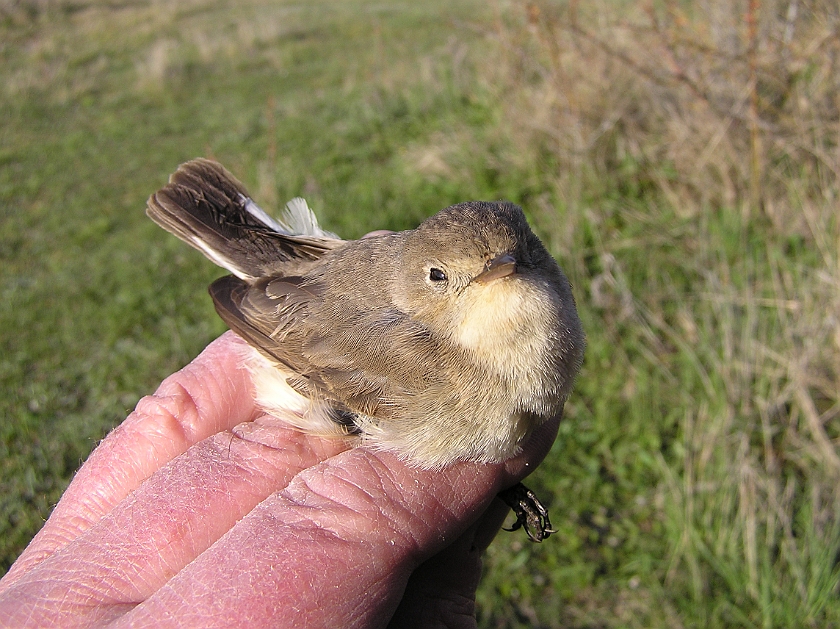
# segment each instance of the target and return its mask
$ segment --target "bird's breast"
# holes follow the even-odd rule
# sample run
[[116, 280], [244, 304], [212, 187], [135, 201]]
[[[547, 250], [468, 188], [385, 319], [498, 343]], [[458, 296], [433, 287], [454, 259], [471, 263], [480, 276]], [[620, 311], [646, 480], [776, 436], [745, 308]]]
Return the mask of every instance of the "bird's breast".
[[479, 286], [465, 297], [465, 307], [460, 309], [461, 315], [455, 326], [455, 341], [471, 353], [475, 359], [494, 375], [508, 381], [514, 389], [522, 389], [521, 395], [532, 394], [545, 386], [544, 380], [553, 363], [552, 356], [554, 349], [552, 328], [556, 325], [556, 298], [541, 285], [521, 276], [514, 276]]

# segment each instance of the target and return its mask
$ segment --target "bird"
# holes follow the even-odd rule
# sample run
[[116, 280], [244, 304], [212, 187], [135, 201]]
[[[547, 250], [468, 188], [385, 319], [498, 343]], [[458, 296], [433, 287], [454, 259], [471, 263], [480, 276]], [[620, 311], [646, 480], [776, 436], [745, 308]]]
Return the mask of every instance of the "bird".
[[[292, 199], [279, 219], [271, 217], [253, 201], [245, 186], [219, 163], [202, 157], [180, 165], [163, 188], [149, 196], [146, 213], [155, 222], [231, 273], [213, 282], [208, 288], [218, 315], [252, 348], [244, 360], [254, 379], [256, 400], [262, 409], [305, 433], [350, 440], [356, 445], [392, 452], [409, 464], [436, 470], [460, 460], [495, 464], [516, 455], [527, 437], [542, 423], [561, 414], [583, 360], [585, 339], [569, 280], [530, 227], [521, 208], [509, 202], [468, 201], [445, 208], [408, 231], [380, 231], [358, 240], [345, 240], [323, 229], [303, 198]], [[521, 483], [500, 495], [517, 513], [513, 529], [524, 527], [530, 539], [540, 541], [553, 533], [547, 511], [533, 493]]]

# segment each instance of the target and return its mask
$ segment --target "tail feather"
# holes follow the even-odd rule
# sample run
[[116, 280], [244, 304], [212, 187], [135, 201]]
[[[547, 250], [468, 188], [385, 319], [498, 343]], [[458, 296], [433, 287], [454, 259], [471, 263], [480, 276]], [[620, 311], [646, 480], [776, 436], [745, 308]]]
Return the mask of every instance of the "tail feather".
[[335, 234], [322, 229], [318, 223], [316, 216], [308, 206], [306, 200], [300, 197], [296, 197], [287, 202], [283, 217], [283, 224], [289, 228], [294, 233], [329, 238], [339, 238]]
[[150, 197], [147, 204], [147, 213], [152, 220], [203, 253], [213, 262], [227, 269], [242, 279], [252, 279], [278, 271], [285, 261], [316, 259], [342, 242], [319, 229], [313, 215], [309, 221], [318, 232], [310, 234], [295, 234], [291, 227], [270, 217], [252, 201], [244, 186], [220, 164], [207, 159], [197, 159], [181, 165], [170, 178], [170, 183]]

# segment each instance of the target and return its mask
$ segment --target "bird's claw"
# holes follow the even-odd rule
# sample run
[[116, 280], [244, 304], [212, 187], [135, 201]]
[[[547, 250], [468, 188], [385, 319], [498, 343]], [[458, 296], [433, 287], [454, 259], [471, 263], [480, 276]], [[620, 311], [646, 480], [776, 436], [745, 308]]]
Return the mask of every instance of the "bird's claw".
[[522, 484], [518, 484], [499, 493], [499, 497], [512, 509], [517, 518], [513, 525], [506, 531], [513, 531], [523, 527], [531, 542], [540, 542], [558, 531], [551, 528], [548, 511], [532, 491]]

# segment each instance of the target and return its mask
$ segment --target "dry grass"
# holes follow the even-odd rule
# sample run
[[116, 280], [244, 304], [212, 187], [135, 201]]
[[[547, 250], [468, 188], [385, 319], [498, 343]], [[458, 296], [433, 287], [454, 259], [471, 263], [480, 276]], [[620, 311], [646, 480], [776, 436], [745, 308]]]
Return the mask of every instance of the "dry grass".
[[635, 2], [618, 9], [614, 3], [511, 3], [500, 14], [497, 36], [503, 54], [490, 78], [493, 85], [504, 86], [512, 135], [527, 154], [535, 141], [556, 158], [565, 183], [589, 180], [587, 173], [614, 173], [626, 159], [649, 171], [650, 183], [686, 212], [710, 206], [742, 209], [757, 218], [761, 212], [787, 231], [792, 217], [798, 230], [806, 229], [796, 208], [779, 207], [778, 197], [788, 197], [790, 179], [805, 179], [819, 188], [806, 191], [818, 196], [837, 181], [840, 125], [840, 38], [838, 9], [833, 2], [727, 2], [710, 0], [695, 7], [670, 1], [661, 3]]
[[[534, 190], [547, 189], [537, 200], [550, 208], [538, 215], [562, 259], [572, 262], [573, 281], [586, 289], [599, 336], [605, 333], [618, 353], [636, 338], [641, 348], [624, 375], [627, 383], [620, 395], [634, 397], [639, 370], [660, 382], [659, 406], [681, 418], [672, 444], [659, 450], [657, 501], [669, 548], [641, 593], [624, 583], [611, 603], [569, 600], [561, 626], [618, 625], [674, 626], [674, 613], [688, 626], [823, 626], [840, 621], [837, 602], [840, 542], [840, 226], [837, 209], [840, 168], [840, 9], [834, 2], [709, 0], [695, 5], [673, 2], [570, 3], [514, 2], [497, 4], [496, 28], [487, 38], [498, 44], [482, 74], [506, 110], [497, 131], [510, 141], [505, 167], [532, 173]], [[639, 600], [647, 597], [665, 610], [655, 618], [629, 621], [617, 600]], [[607, 590], [596, 587], [591, 595], [603, 597]]]

